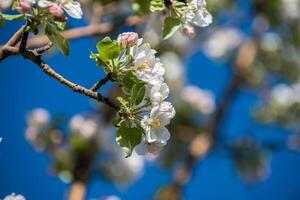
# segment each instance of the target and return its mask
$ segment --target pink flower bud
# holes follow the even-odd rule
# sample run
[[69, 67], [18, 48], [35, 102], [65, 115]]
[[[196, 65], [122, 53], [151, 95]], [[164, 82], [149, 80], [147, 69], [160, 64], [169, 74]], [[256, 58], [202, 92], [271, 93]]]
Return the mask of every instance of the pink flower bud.
[[121, 48], [126, 48], [136, 45], [138, 42], [139, 37], [137, 33], [133, 32], [125, 32], [127, 33], [123, 33], [118, 36], [117, 41]]
[[27, 0], [20, 0], [19, 5], [16, 9], [17, 11], [24, 14], [24, 13], [28, 13], [31, 12], [32, 8], [32, 4], [31, 1]]
[[184, 35], [185, 35], [190, 38], [194, 38], [196, 35], [195, 28], [192, 26], [185, 26], [183, 30]]
[[48, 9], [49, 13], [56, 17], [60, 20], [62, 21], [66, 21], [68, 19], [64, 16], [64, 12], [63, 10], [58, 4], [54, 3], [50, 3], [48, 6]]

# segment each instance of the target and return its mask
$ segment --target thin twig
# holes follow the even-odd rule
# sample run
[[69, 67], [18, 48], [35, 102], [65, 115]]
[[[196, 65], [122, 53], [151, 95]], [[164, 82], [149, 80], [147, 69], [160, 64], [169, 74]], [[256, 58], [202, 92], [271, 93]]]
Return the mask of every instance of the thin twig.
[[[9, 56], [14, 55], [20, 55], [24, 57], [26, 59], [28, 59], [37, 65], [49, 76], [55, 79], [75, 92], [86, 95], [87, 96], [105, 104], [111, 107], [117, 111], [119, 110], [119, 106], [115, 104], [109, 99], [103, 96], [99, 93], [86, 88], [80, 85], [74, 83], [65, 78], [54, 70], [46, 63], [41, 59], [41, 55], [39, 53], [49, 48], [48, 46], [46, 47], [42, 47], [42, 49], [37, 49], [32, 51], [26, 49], [26, 41], [28, 37], [28, 32], [24, 30], [26, 26], [22, 26], [17, 33], [12, 37], [16, 37], [12, 40], [11, 38], [9, 41], [11, 44], [15, 44], [17, 40], [21, 37], [22, 39], [21, 44], [19, 48], [12, 46], [8, 45], [8, 43], [1, 47], [0, 48], [0, 62]], [[22, 36], [18, 35], [20, 32], [24, 34]]]
[[52, 46], [53, 48], [53, 43], [49, 42], [48, 44], [39, 48], [34, 49], [33, 51], [37, 53], [38, 54], [42, 54], [49, 50]]
[[106, 77], [101, 79], [96, 83], [92, 86], [90, 90], [95, 91], [96, 91], [109, 81], [111, 81], [109, 80], [113, 81], [112, 76], [111, 72], [110, 74], [109, 72]]
[[21, 42], [19, 47], [19, 51], [22, 52], [24, 52], [26, 50], [28, 37], [29, 36], [29, 32], [30, 31], [26, 30], [28, 26], [28, 23], [30, 22], [27, 21], [22, 33]]

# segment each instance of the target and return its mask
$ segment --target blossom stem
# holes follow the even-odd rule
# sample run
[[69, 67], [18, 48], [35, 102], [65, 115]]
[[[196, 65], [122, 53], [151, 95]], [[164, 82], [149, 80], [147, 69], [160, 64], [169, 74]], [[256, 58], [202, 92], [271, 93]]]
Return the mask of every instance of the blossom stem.
[[105, 78], [100, 79], [99, 81], [92, 86], [90, 90], [95, 91], [96, 91], [109, 81], [113, 81], [112, 74], [110, 73], [108, 73]]

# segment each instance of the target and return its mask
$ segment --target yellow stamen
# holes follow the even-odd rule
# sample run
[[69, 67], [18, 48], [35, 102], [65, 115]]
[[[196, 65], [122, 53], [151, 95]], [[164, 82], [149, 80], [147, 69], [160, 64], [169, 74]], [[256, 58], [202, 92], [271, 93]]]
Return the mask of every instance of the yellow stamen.
[[146, 61], [138, 66], [138, 69], [142, 71], [144, 71], [148, 69], [149, 69], [149, 67], [150, 63], [146, 60]]
[[149, 123], [152, 128], [156, 128], [160, 127], [160, 120], [158, 119], [151, 119], [150, 118]]

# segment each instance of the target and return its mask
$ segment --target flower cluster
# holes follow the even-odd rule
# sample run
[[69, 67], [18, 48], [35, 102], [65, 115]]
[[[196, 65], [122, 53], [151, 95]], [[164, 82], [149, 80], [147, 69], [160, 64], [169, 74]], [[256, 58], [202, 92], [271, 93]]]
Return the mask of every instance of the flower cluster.
[[117, 134], [117, 142], [130, 156], [135, 146], [139, 146], [136, 149], [137, 153], [144, 154], [147, 152], [156, 153], [166, 145], [169, 138], [170, 134], [166, 127], [175, 115], [175, 111], [173, 105], [169, 102], [165, 101], [169, 94], [169, 87], [164, 81], [164, 76], [165, 70], [159, 58], [155, 57], [156, 51], [152, 49], [148, 43], [143, 43], [136, 33], [128, 32], [119, 35], [118, 39], [115, 41], [110, 40], [110, 38], [105, 38], [99, 42], [97, 46], [99, 53], [90, 55], [94, 58], [98, 64], [103, 66], [106, 72], [112, 74], [113, 78], [120, 86], [124, 92], [124, 96], [117, 98], [121, 104], [121, 108], [119, 112], [120, 116], [115, 125], [119, 128]]
[[[145, 83], [145, 90], [146, 92], [143, 101], [135, 107], [141, 106], [142, 108], [136, 111], [143, 113], [142, 118], [139, 125], [143, 128], [144, 135], [143, 135], [141, 143], [136, 149], [138, 154], [145, 154], [146, 152], [155, 153], [159, 152], [166, 144], [171, 135], [165, 126], [169, 124], [171, 119], [175, 116], [175, 111], [173, 105], [169, 102], [165, 101], [169, 94], [169, 87], [164, 81], [163, 77], [165, 70], [159, 58], [155, 57], [156, 51], [152, 49], [148, 43], [142, 43], [142, 40], [138, 40], [137, 33], [122, 33], [118, 38], [118, 43], [122, 48], [124, 43], [130, 43], [129, 47], [130, 54], [129, 58], [124, 59], [130, 59], [132, 63], [133, 72], [139, 80]], [[136, 38], [133, 40], [130, 38]], [[148, 105], [145, 108], [144, 105]]]

